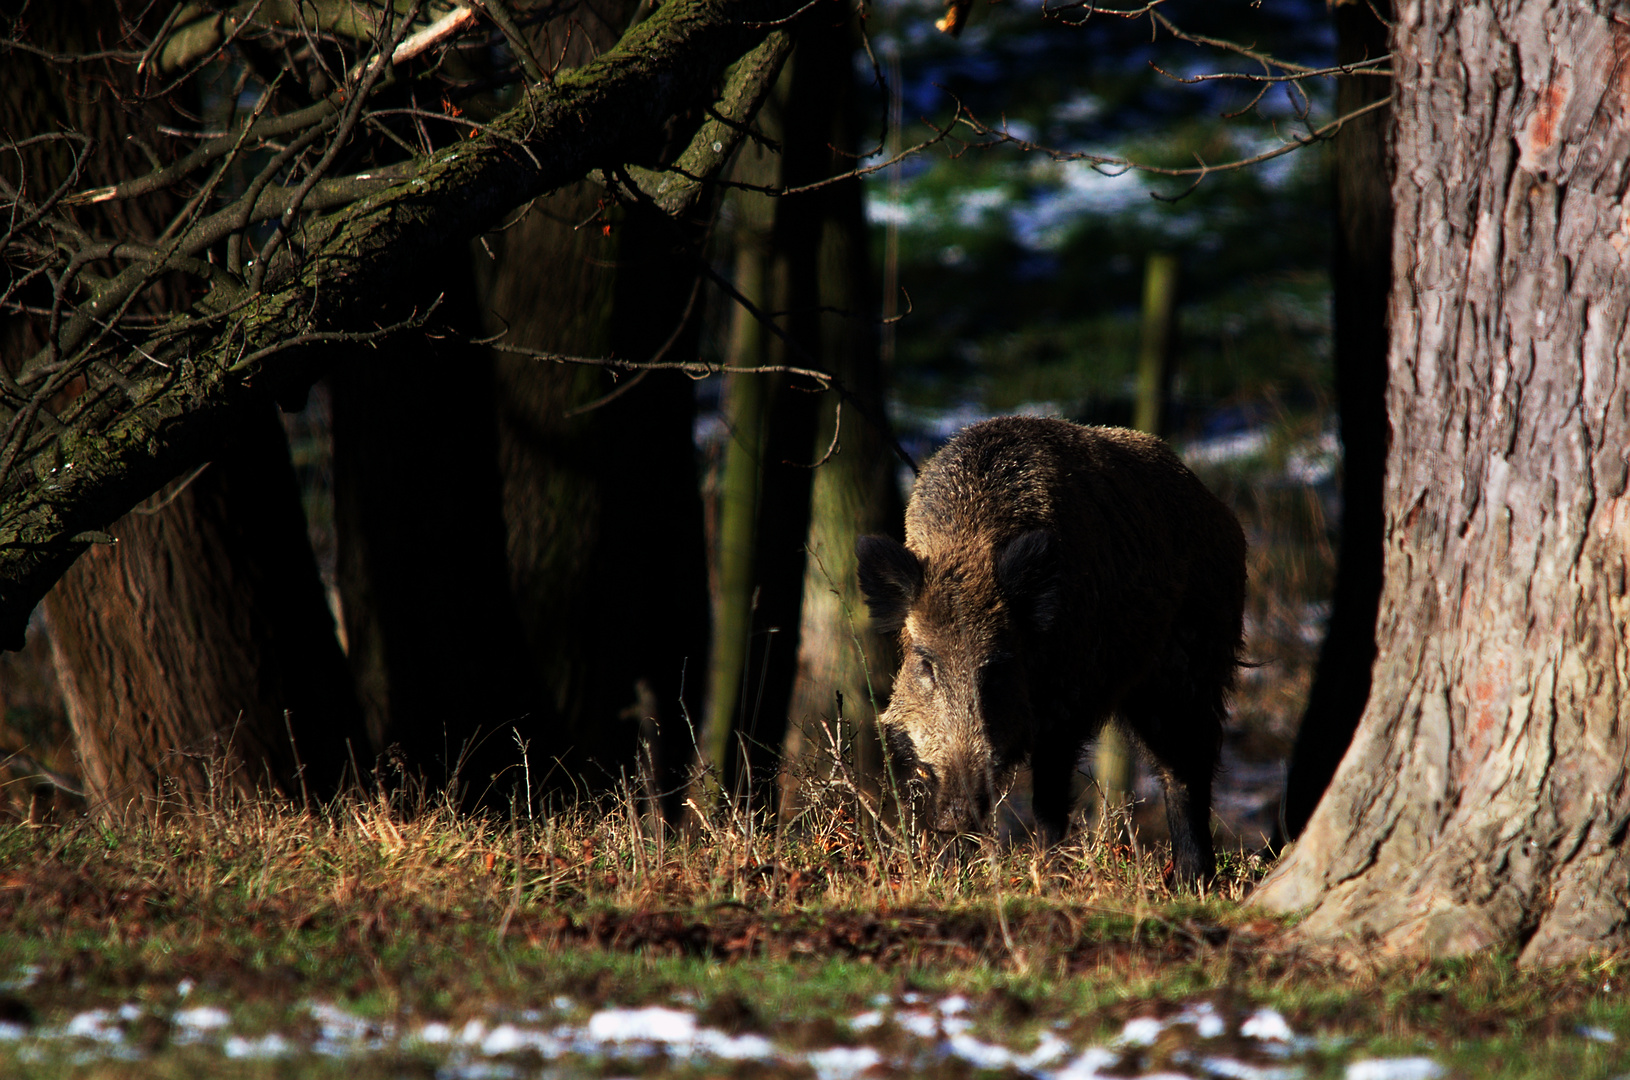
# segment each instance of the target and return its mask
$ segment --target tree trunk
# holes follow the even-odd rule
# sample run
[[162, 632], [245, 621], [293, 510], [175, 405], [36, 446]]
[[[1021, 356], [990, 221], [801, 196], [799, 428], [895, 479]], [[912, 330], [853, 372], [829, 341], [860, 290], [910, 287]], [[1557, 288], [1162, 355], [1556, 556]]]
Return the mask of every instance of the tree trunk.
[[289, 794], [325, 797], [337, 790], [354, 757], [366, 757], [362, 724], [308, 540], [282, 427], [269, 407], [259, 412], [233, 451], [118, 522], [111, 531], [119, 542], [95, 547], [79, 560], [44, 602], [55, 659], [89, 797], [108, 811], [150, 798], [189, 803], [230, 790], [247, 792], [269, 786]]
[[353, 357], [331, 377], [337, 575], [350, 661], [374, 746], [439, 790], [457, 780], [470, 798], [502, 797], [511, 784], [491, 789], [493, 774], [519, 759], [509, 725], [526, 716], [534, 724], [548, 719], [539, 693], [526, 674], [520, 627], [509, 589], [492, 416], [493, 380], [491, 356], [465, 340], [481, 333], [468, 280], [472, 271], [462, 246], [436, 263], [464, 267], [465, 284], [442, 282], [451, 298], [443, 307], [456, 329], [438, 340], [415, 335], [382, 352], [368, 351]]
[[1515, 944], [1525, 964], [1554, 963], [1626, 944], [1630, 904], [1630, 685], [1630, 498], [1625, 490], [1630, 433], [1630, 289], [1630, 26], [1618, 15], [1548, 0], [1504, 4], [1401, 4], [1395, 39], [1397, 159], [1388, 405], [1393, 434], [1385, 485], [1387, 543], [1373, 690], [1353, 744], [1303, 835], [1254, 900], [1272, 910], [1311, 909], [1293, 933], [1307, 943], [1344, 943], [1373, 953], [1448, 955]]
[[[885, 786], [875, 717], [886, 704], [895, 651], [886, 636], [872, 633], [856, 575], [855, 542], [863, 534], [900, 534], [903, 513], [886, 419], [877, 317], [878, 301], [870, 272], [868, 234], [858, 179], [786, 199], [786, 213], [799, 215], [819, 231], [814, 246], [816, 302], [822, 310], [811, 326], [820, 361], [858, 400], [842, 406], [836, 391], [822, 395], [810, 460], [821, 461], [812, 479], [795, 682], [789, 706], [780, 796], [783, 817], [795, 812], [801, 801], [798, 786], [801, 775], [813, 773], [830, 750], [827, 731], [840, 741], [858, 781], [876, 790]], [[816, 21], [800, 36], [792, 104], [804, 110], [795, 127], [811, 175], [832, 176], [852, 168], [858, 112], [849, 60], [855, 45], [850, 22]]]
[[[773, 792], [786, 733], [789, 703], [798, 668], [800, 612], [804, 589], [816, 403], [807, 380], [777, 375], [732, 375], [726, 408], [730, 437], [721, 486], [718, 593], [715, 599], [715, 635], [704, 753], [727, 793], [766, 796]], [[760, 310], [757, 315], [738, 305], [733, 313], [732, 364], [809, 366], [819, 358], [819, 255], [823, 222], [808, 198], [773, 198], [745, 190], [737, 200], [737, 288]], [[793, 187], [826, 177], [828, 118], [820, 114], [831, 105], [812, 98], [827, 56], [805, 51], [804, 38], [818, 31], [813, 18], [757, 122], [766, 139], [780, 145], [779, 155], [758, 142], [745, 143], [735, 166], [735, 178], [749, 184]], [[760, 321], [770, 317], [797, 348]]]
[[[446, 776], [463, 753], [468, 794], [503, 801], [520, 781], [577, 792], [609, 788], [636, 767], [635, 742], [645, 724], [671, 774], [691, 759], [681, 700], [688, 668], [693, 689], [705, 664], [707, 620], [700, 505], [692, 447], [693, 399], [690, 380], [674, 372], [613, 380], [604, 370], [551, 363], [509, 351], [443, 343], [410, 372], [394, 357], [336, 404], [337, 450], [349, 458], [341, 519], [356, 523], [346, 546], [346, 606], [353, 654], [377, 727], [432, 776]], [[622, 212], [601, 187], [583, 182], [549, 196], [474, 252], [472, 304], [454, 339], [501, 334], [504, 345], [583, 356], [649, 359], [667, 344], [669, 362], [695, 356], [695, 326], [685, 315], [695, 280], [696, 236], [644, 208]], [[617, 41], [628, 5], [611, 0], [540, 27], [533, 48], [549, 68], [582, 64]], [[340, 442], [340, 409], [354, 432]], [[469, 267], [462, 248], [444, 262]]]
[[[268, 402], [246, 412], [234, 443], [188, 484], [178, 484], [108, 528], [117, 543], [96, 545], [77, 562], [44, 601], [57, 673], [89, 796], [107, 809], [156, 796], [186, 802], [226, 788], [327, 796], [338, 789], [354, 748], [366, 756], [360, 719], [310, 547], [284, 433]], [[146, 172], [150, 165], [139, 148], [161, 141], [153, 108], [137, 105], [127, 65], [57, 65], [18, 50], [9, 58], [0, 118], [9, 136], [75, 130], [94, 134], [104, 151], [88, 156], [79, 184], [111, 185]], [[31, 43], [62, 54], [97, 48], [121, 34], [120, 12], [112, 6], [51, 5], [30, 14]], [[83, 226], [153, 243], [175, 202], [162, 196], [151, 202], [93, 204], [76, 211]], [[62, 143], [37, 142], [8, 159], [10, 181], [21, 189], [70, 172]], [[0, 332], [0, 352], [14, 364], [48, 339], [44, 319], [19, 315]], [[137, 301], [139, 310], [162, 311], [186, 295], [187, 286], [171, 278]], [[69, 401], [85, 388], [83, 379], [64, 389]]]
[[[665, 791], [673, 789], [695, 746], [684, 717], [700, 700], [708, 648], [706, 569], [693, 438], [694, 398], [690, 379], [671, 371], [612, 380], [604, 371], [556, 364], [500, 350], [495, 357], [498, 385], [498, 449], [511, 588], [523, 628], [529, 666], [559, 721], [538, 734], [533, 767], [561, 760], [557, 784], [607, 788], [634, 771], [642, 721], [660, 730]], [[576, 228], [595, 216], [600, 190], [585, 184], [543, 201], [493, 245], [500, 258], [485, 295], [506, 343], [568, 354], [650, 359], [672, 338], [665, 361], [695, 359], [696, 325], [686, 311], [696, 278], [696, 237], [638, 209], [611, 215], [609, 236], [599, 224]]]
[[[1390, 246], [1392, 229], [1390, 134], [1390, 113], [1383, 109], [1350, 122], [1333, 140], [1336, 231], [1333, 258], [1334, 365], [1343, 455], [1341, 528], [1331, 610], [1313, 683], [1292, 754], [1277, 844], [1298, 837], [1349, 745], [1368, 696], [1376, 651], [1375, 625], [1382, 584], [1383, 519], [1382, 504], [1386, 451], [1387, 304], [1391, 286]], [[1391, 0], [1343, 0], [1334, 6], [1338, 63], [1355, 63], [1385, 54], [1389, 47], [1390, 28], [1378, 16], [1391, 14]], [[1337, 112], [1343, 114], [1391, 93], [1391, 81], [1385, 77], [1355, 75], [1338, 77]]]

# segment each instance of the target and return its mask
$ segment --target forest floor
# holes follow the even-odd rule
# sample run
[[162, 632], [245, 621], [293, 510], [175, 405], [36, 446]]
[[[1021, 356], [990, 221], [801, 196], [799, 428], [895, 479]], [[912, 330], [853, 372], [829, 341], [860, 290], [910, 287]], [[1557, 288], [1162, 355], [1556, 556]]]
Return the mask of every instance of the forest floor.
[[1115, 842], [1109, 827], [1046, 852], [1024, 842], [931, 848], [902, 838], [836, 783], [792, 831], [719, 812], [681, 832], [655, 829], [630, 800], [509, 823], [355, 795], [319, 811], [263, 802], [198, 808], [120, 824], [81, 819], [43, 828], [0, 824], [0, 1075], [11, 1077], [376, 1077], [692, 1076], [849, 1078], [915, 1076], [1283, 1078], [1610, 1077], [1630, 1072], [1630, 957], [1525, 973], [1505, 955], [1400, 967], [1358, 950], [1338, 962], [1295, 954], [1284, 942], [1284, 924], [1240, 905], [1267, 862], [1251, 850], [1226, 851], [1217, 882], [1202, 896], [1174, 894], [1163, 879], [1164, 850]]

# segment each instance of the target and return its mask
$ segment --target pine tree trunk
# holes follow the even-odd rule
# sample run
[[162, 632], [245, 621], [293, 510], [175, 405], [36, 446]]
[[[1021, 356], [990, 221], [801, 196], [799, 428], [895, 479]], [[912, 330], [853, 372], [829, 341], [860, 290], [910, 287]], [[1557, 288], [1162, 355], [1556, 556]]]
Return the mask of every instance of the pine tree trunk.
[[1626, 449], [1630, 441], [1630, 269], [1630, 27], [1620, 15], [1554, 0], [1502, 4], [1401, 3], [1395, 38], [1397, 160], [1388, 403], [1392, 440], [1386, 475], [1386, 553], [1373, 690], [1354, 742], [1303, 835], [1254, 900], [1270, 910], [1310, 909], [1294, 932], [1303, 940], [1395, 954], [1450, 955], [1516, 945], [1525, 964], [1551, 963], [1626, 944], [1630, 904], [1630, 604], [1626, 583], [1630, 536]]
[[153, 797], [177, 803], [269, 788], [296, 796], [324, 797], [336, 791], [353, 759], [368, 759], [362, 724], [304, 526], [300, 498], [281, 426], [269, 408], [257, 414], [234, 450], [128, 515], [110, 530], [119, 543], [97, 546], [80, 558], [44, 602], [56, 664], [90, 799], [110, 812]]
[[[1333, 263], [1334, 364], [1342, 446], [1342, 513], [1337, 568], [1330, 615], [1313, 683], [1293, 751], [1284, 802], [1280, 842], [1298, 837], [1350, 744], [1370, 689], [1371, 671], [1376, 653], [1375, 624], [1382, 583], [1383, 518], [1382, 503], [1387, 437], [1385, 393], [1388, 343], [1387, 308], [1391, 284], [1390, 246], [1392, 234], [1390, 112], [1382, 109], [1347, 124], [1333, 141], [1336, 230]], [[1390, 29], [1379, 16], [1391, 14], [1390, 0], [1344, 0], [1334, 6], [1339, 63], [1355, 63], [1387, 53]], [[1380, 76], [1351, 75], [1338, 78], [1337, 110], [1340, 115], [1391, 94], [1391, 81]]]

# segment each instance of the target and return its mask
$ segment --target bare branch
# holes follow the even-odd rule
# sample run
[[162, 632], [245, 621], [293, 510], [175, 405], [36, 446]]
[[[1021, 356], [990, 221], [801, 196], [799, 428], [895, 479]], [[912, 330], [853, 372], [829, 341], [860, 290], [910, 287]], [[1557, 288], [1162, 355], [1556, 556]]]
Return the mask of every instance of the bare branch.
[[622, 371], [678, 371], [698, 380], [722, 374], [781, 374], [806, 377], [818, 383], [821, 389], [829, 389], [835, 385], [835, 377], [829, 373], [815, 369], [784, 365], [761, 365], [753, 366], [714, 364], [702, 361], [638, 361], [613, 357], [586, 357], [504, 344], [500, 342], [491, 346], [498, 350], [558, 364], [599, 367]]
[[1345, 125], [1362, 116], [1388, 106], [1389, 100], [1380, 99], [1353, 110], [1303, 135], [1293, 137], [1282, 145], [1258, 154], [1217, 165], [1201, 165], [1181, 168], [1157, 166], [1125, 157], [1059, 150], [1019, 138], [1006, 131], [986, 126], [968, 113], [962, 122], [980, 136], [991, 140], [982, 146], [1010, 145], [1026, 151], [1042, 153], [1057, 161], [1086, 161], [1110, 175], [1120, 175], [1130, 170], [1161, 176], [1202, 178], [1213, 173], [1243, 169], [1301, 149], [1334, 136]]

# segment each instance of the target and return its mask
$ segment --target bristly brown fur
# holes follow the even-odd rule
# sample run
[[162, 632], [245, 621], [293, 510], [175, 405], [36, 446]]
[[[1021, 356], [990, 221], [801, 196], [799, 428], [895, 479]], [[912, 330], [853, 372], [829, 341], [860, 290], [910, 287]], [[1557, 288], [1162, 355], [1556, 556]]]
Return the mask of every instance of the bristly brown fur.
[[1178, 878], [1192, 882], [1214, 872], [1209, 822], [1211, 786], [1241, 643], [1245, 542], [1237, 521], [1159, 439], [1135, 432], [1038, 418], [1007, 417], [976, 424], [959, 434], [923, 468], [906, 515], [906, 546], [873, 536], [859, 544], [861, 582], [879, 630], [900, 629], [904, 660], [883, 723], [897, 746], [908, 745], [916, 777], [928, 788], [929, 823], [942, 831], [980, 828], [1013, 769], [1028, 759], [1033, 767], [1036, 816], [1056, 839], [1068, 825], [1070, 777], [1083, 747], [1113, 714], [1152, 754], [1164, 783]]

